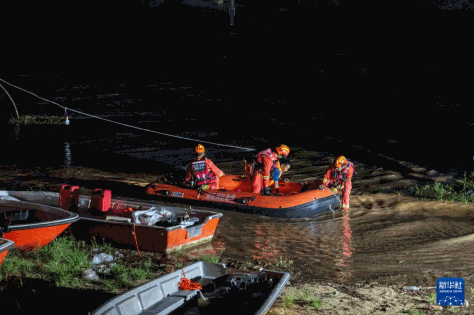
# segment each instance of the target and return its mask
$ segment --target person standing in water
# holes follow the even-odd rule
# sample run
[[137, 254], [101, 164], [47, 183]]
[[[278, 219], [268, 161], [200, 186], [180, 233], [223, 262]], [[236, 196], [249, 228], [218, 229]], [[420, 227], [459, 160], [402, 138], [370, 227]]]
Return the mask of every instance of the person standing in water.
[[342, 192], [342, 204], [343, 210], [349, 210], [349, 198], [352, 187], [352, 178], [354, 171], [354, 167], [352, 163], [347, 161], [347, 160], [344, 156], [340, 156], [335, 160], [334, 164], [329, 167], [324, 177], [322, 185], [318, 186], [320, 190], [331, 187], [329, 188], [336, 194], [338, 190]]

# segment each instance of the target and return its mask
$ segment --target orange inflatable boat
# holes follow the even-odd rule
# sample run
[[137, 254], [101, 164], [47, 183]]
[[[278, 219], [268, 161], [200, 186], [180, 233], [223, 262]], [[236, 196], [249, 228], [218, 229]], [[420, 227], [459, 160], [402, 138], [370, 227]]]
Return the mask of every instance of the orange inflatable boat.
[[146, 193], [167, 201], [191, 204], [199, 204], [203, 206], [219, 207], [223, 209], [263, 215], [274, 217], [292, 218], [307, 217], [313, 217], [332, 209], [333, 210], [339, 208], [340, 204], [339, 197], [328, 190], [317, 190], [317, 187], [321, 184], [321, 180], [305, 185], [293, 182], [287, 183], [280, 183], [279, 193], [283, 196], [267, 196], [251, 193], [252, 189], [252, 184], [247, 178], [235, 175], [226, 175], [220, 178], [220, 190], [207, 189], [202, 196], [197, 190], [186, 186], [172, 183], [153, 182], [146, 187]]

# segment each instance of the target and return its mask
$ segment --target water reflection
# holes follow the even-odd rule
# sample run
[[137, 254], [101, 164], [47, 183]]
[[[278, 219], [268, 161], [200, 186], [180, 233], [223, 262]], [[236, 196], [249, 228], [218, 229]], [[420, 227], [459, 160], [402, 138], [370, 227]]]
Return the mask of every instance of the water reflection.
[[69, 142], [65, 142], [65, 159], [64, 163], [66, 167], [66, 168], [70, 168], [71, 166], [72, 161], [72, 157], [70, 148], [70, 144]]
[[282, 251], [278, 248], [278, 241], [282, 235], [275, 230], [275, 226], [268, 223], [264, 224], [257, 222], [255, 226], [255, 233], [254, 246], [252, 258], [258, 260], [266, 262], [273, 263], [277, 261]]
[[15, 136], [15, 140], [19, 140], [20, 125], [18, 124], [16, 124], [14, 128]]
[[341, 232], [341, 236], [340, 240], [342, 247], [341, 255], [335, 264], [338, 268], [337, 269], [336, 275], [339, 280], [350, 280], [352, 277], [352, 258], [353, 254], [352, 239], [352, 231], [350, 223], [350, 218], [349, 211], [344, 211], [342, 219]]

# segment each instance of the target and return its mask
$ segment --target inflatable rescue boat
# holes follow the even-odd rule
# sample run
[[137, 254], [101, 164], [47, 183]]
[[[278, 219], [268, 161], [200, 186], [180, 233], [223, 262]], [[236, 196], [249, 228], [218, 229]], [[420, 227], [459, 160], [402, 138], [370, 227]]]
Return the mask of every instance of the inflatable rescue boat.
[[146, 193], [156, 197], [165, 201], [199, 205], [210, 207], [218, 207], [222, 209], [269, 216], [273, 217], [290, 218], [312, 217], [317, 216], [329, 210], [335, 210], [340, 208], [340, 197], [327, 190], [317, 190], [322, 181], [316, 181], [309, 184], [303, 184], [291, 182], [287, 183], [281, 182], [279, 190], [281, 196], [267, 196], [251, 193], [252, 189], [252, 184], [247, 178], [236, 175], [226, 175], [220, 178], [220, 190], [208, 189], [201, 193], [197, 190], [186, 186], [161, 180], [150, 184], [146, 188]]

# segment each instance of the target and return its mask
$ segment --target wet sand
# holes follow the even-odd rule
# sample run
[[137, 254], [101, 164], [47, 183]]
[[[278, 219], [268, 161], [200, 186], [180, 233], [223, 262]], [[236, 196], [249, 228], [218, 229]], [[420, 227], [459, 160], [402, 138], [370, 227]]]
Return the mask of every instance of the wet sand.
[[[436, 292], [432, 289], [412, 293], [403, 291], [402, 286], [435, 287], [438, 277], [464, 277], [467, 288], [474, 286], [470, 276], [474, 274], [474, 261], [471, 253], [474, 243], [472, 222], [474, 218], [474, 205], [452, 202], [439, 202], [381, 192], [397, 189], [403, 190], [418, 183], [447, 182], [452, 180], [450, 176], [406, 162], [391, 162], [372, 164], [354, 161], [357, 167], [358, 175], [354, 177], [350, 211], [346, 213], [338, 212], [335, 220], [330, 213], [315, 220], [292, 222], [230, 212], [226, 212], [216, 231], [216, 239], [225, 243], [227, 248], [224, 254], [228, 259], [256, 262], [274, 262], [279, 258], [290, 259], [295, 262], [286, 268], [294, 278], [268, 314], [312, 314], [317, 311], [303, 299], [297, 299], [288, 309], [284, 304], [284, 296], [295, 290], [310, 288], [322, 299], [322, 309], [317, 312], [323, 314], [395, 314], [400, 311], [409, 314], [415, 310], [430, 313], [425, 295]], [[118, 174], [80, 167], [56, 170], [17, 170], [4, 165], [0, 171], [0, 178], [4, 189], [57, 190], [60, 184], [65, 183], [81, 186], [83, 194], [95, 188], [111, 189], [114, 196], [133, 198], [143, 193], [143, 187], [161, 176], [158, 169], [154, 174]], [[292, 181], [307, 182], [321, 178], [333, 156], [321, 153], [295, 150], [292, 160], [294, 166], [285, 176]], [[243, 174], [243, 162], [217, 163], [225, 173]], [[470, 314], [471, 307], [458, 309], [458, 314]], [[466, 298], [470, 303], [472, 296], [471, 291], [466, 289]]]

